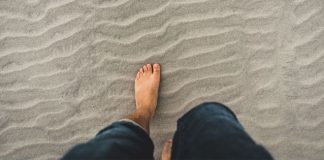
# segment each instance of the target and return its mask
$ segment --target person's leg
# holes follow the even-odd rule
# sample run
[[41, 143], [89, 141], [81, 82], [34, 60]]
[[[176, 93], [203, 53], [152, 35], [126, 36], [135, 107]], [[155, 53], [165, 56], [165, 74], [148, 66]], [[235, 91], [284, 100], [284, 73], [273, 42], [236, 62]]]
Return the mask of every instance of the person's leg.
[[159, 83], [160, 81], [160, 66], [157, 64], [152, 65], [148, 64], [143, 66], [137, 74], [135, 80], [135, 90], [136, 110], [131, 114], [126, 117], [126, 118], [113, 123], [107, 127], [98, 132], [95, 138], [85, 143], [77, 145], [68, 151], [62, 158], [63, 160], [82, 159], [154, 159], [153, 154], [154, 148], [153, 143], [149, 136], [149, 124], [154, 115], [157, 103]]
[[131, 114], [127, 116], [127, 118], [135, 122], [143, 127], [149, 135], [149, 127], [150, 121], [153, 117], [155, 113], [157, 102], [158, 95], [158, 91], [160, 80], [160, 67], [158, 64], [154, 64], [152, 68], [152, 64], [147, 64], [142, 67], [138, 72], [135, 79], [135, 93], [136, 107], [136, 111]]
[[211, 103], [203, 103], [194, 108], [178, 120], [177, 129], [173, 139], [171, 158], [174, 159], [248, 159], [272, 159], [271, 155], [261, 146], [255, 143], [253, 139], [246, 133], [233, 112], [223, 104], [213, 102]]

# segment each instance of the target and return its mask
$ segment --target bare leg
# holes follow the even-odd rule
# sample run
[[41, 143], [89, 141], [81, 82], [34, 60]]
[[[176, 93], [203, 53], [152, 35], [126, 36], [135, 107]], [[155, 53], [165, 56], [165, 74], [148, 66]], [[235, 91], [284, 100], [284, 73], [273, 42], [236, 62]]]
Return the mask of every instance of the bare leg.
[[[149, 135], [150, 130], [149, 127], [150, 121], [153, 117], [155, 113], [157, 103], [158, 95], [158, 91], [160, 80], [160, 67], [158, 64], [154, 64], [153, 67], [149, 64], [145, 64], [142, 68], [141, 67], [137, 74], [135, 80], [135, 95], [136, 107], [136, 111], [131, 114], [127, 116], [127, 118], [133, 120], [144, 128]], [[171, 139], [167, 141], [166, 141], [163, 149], [162, 156], [162, 160], [170, 160], [171, 158], [171, 153], [172, 141]]]
[[152, 66], [151, 64], [147, 64], [140, 68], [140, 69], [137, 74], [135, 80], [135, 95], [136, 107], [136, 111], [131, 114], [127, 116], [127, 118], [134, 121], [143, 127], [149, 135], [150, 130], [149, 129], [149, 127], [150, 121], [153, 117], [155, 113], [157, 102], [158, 94], [158, 90], [160, 82], [160, 68], [159, 64], [155, 64]]

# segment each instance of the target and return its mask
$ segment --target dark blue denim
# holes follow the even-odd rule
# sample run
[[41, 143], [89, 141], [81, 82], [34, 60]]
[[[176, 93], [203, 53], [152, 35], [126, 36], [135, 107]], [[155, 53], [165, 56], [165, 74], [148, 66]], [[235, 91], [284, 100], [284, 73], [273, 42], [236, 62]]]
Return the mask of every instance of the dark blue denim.
[[[213, 102], [201, 104], [191, 110], [178, 120], [177, 126], [177, 130], [174, 135], [173, 140], [172, 152], [171, 159], [204, 159], [227, 160], [269, 160], [273, 159], [267, 150], [255, 143], [251, 137], [246, 133], [234, 114], [229, 108], [222, 104]], [[64, 155], [63, 160], [80, 159], [130, 159], [154, 159], [153, 155], [154, 149], [153, 142], [145, 131], [141, 128], [129, 122], [120, 121], [114, 123], [100, 131], [95, 138], [85, 143], [75, 146]]]
[[173, 138], [172, 155], [171, 154], [172, 159], [203, 159], [226, 160], [269, 160], [273, 159], [269, 153], [261, 146], [255, 143], [251, 137], [246, 133], [233, 112], [229, 108], [222, 104], [214, 102], [209, 102], [198, 105], [178, 120], [177, 126], [177, 130]]

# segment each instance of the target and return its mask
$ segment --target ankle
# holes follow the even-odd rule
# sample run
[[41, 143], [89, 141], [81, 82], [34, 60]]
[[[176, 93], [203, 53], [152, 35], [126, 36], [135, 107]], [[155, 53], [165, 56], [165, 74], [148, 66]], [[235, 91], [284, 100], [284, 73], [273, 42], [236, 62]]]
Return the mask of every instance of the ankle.
[[152, 117], [153, 113], [152, 113], [148, 110], [140, 109], [136, 109], [136, 111], [135, 111], [139, 116], [148, 120], [150, 120]]
[[149, 135], [149, 128], [150, 120], [150, 116], [147, 112], [141, 111], [136, 110], [136, 111], [127, 116], [127, 118], [135, 122], [144, 128], [144, 129]]

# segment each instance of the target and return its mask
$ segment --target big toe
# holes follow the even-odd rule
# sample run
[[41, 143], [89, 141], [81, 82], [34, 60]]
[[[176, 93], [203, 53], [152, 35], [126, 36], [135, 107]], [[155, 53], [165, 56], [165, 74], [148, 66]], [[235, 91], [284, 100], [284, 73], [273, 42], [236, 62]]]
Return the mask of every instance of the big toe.
[[157, 76], [160, 76], [160, 65], [158, 64], [154, 64], [153, 67], [153, 74]]

